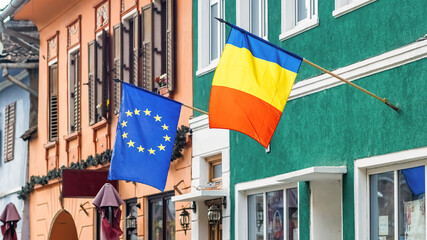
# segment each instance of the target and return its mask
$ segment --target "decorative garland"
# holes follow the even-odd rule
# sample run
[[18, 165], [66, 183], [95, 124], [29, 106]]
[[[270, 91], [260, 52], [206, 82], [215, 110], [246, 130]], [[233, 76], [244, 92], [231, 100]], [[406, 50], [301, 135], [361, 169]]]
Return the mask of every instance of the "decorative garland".
[[[30, 181], [25, 184], [18, 193], [18, 198], [26, 201], [28, 194], [34, 191], [35, 184], [42, 185], [47, 185], [49, 180], [53, 180], [62, 177], [62, 169], [76, 169], [83, 170], [88, 168], [92, 166], [105, 165], [111, 161], [112, 150], [108, 149], [100, 154], [96, 154], [94, 158], [91, 154], [86, 160], [78, 162], [72, 162], [69, 167], [64, 166], [50, 170], [45, 176], [31, 176]], [[190, 128], [183, 125], [177, 129], [171, 160], [171, 162], [183, 156], [182, 151], [186, 143], [186, 137], [187, 133], [191, 132]]]

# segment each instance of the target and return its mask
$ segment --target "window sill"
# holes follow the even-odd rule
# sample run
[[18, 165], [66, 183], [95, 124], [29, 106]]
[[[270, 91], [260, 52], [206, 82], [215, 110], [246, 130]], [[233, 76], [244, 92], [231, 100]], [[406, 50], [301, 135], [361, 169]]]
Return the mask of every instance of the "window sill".
[[64, 140], [68, 142], [73, 140], [76, 139], [81, 135], [79, 131], [77, 131], [73, 133], [68, 135], [64, 136]]
[[333, 17], [337, 18], [348, 13], [353, 11], [366, 5], [376, 1], [377, 0], [361, 0], [349, 4], [333, 11], [332, 13]]
[[48, 150], [52, 148], [57, 146], [58, 142], [57, 140], [49, 142], [45, 144], [44, 143], [44, 147], [47, 151]]
[[107, 124], [107, 120], [104, 118], [102, 118], [102, 120], [98, 122], [91, 126], [91, 128], [95, 131], [96, 131], [106, 126]]
[[281, 34], [280, 35], [279, 37], [280, 41], [284, 41], [306, 31], [318, 26], [319, 24], [318, 18], [317, 18], [305, 22], [305, 23], [298, 25], [291, 29]]
[[196, 76], [199, 77], [204, 75], [213, 71], [215, 71], [215, 70], [217, 66], [219, 61], [217, 60], [213, 62], [212, 62], [207, 66], [200, 69], [196, 71]]

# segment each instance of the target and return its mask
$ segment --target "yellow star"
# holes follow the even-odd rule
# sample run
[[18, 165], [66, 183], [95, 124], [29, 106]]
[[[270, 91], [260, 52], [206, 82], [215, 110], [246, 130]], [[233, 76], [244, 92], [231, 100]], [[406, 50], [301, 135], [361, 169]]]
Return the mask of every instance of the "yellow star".
[[142, 111], [135, 108], [134, 112], [136, 116], [137, 115], [140, 115], [139, 112]]
[[144, 111], [143, 112], [145, 113], [146, 117], [147, 115], [151, 116], [150, 113], [152, 112], [147, 109]]
[[155, 155], [155, 149], [154, 151], [151, 147], [148, 151], [149, 151], [149, 154], [151, 154]]
[[162, 126], [163, 130], [168, 130], [168, 126], [164, 124]]
[[132, 112], [131, 112], [128, 110], [129, 111], [125, 112], [127, 115], [128, 118], [129, 116], [132, 117]]
[[161, 118], [163, 118], [157, 115], [154, 117], [156, 119], [156, 123], [157, 121], [161, 121]]
[[165, 138], [165, 141], [169, 141], [170, 143], [170, 140], [171, 136], [170, 138], [167, 134], [166, 136], [162, 137]]
[[165, 145], [164, 147], [161, 143], [159, 147], [158, 145], [159, 150], [161, 151], [165, 151]]
[[124, 132], [122, 135], [123, 140], [125, 138], [127, 138], [128, 133]]
[[122, 127], [127, 127], [127, 122], [123, 120], [123, 122], [121, 124]]
[[134, 143], [136, 143], [131, 141], [133, 140], [131, 140], [127, 143], [129, 146], [130, 147], [134, 147]]
[[141, 144], [138, 148], [139, 151], [137, 152], [144, 152], [144, 148], [142, 148]]

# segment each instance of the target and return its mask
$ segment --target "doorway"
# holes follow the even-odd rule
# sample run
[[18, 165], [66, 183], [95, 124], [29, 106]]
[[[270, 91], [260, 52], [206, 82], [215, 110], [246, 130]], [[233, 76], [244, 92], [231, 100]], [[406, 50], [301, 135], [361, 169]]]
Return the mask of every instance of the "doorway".
[[78, 240], [78, 236], [76, 227], [73, 219], [71, 215], [71, 214], [64, 210], [60, 210], [53, 219], [49, 235], [49, 240]]

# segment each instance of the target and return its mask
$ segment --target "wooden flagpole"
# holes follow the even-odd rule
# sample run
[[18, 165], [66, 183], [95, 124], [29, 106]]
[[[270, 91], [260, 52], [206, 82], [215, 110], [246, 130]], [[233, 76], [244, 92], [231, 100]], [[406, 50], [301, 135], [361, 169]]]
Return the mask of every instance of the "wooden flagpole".
[[346, 83], [367, 94], [384, 103], [388, 106], [390, 107], [397, 112], [399, 111], [399, 108], [392, 104], [385, 98], [381, 98], [365, 89], [333, 73], [309, 61], [304, 58], [303, 57], [303, 62], [304, 62], [326, 73]]

